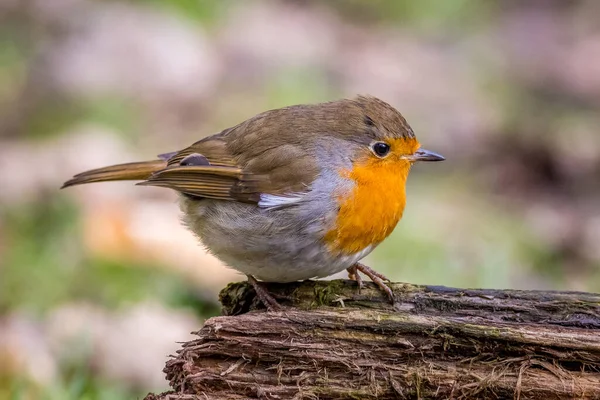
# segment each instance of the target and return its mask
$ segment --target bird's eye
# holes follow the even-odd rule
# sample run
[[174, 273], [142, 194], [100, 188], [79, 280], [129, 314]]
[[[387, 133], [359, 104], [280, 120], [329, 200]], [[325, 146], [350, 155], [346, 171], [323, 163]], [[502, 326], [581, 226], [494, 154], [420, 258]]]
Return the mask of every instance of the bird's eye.
[[379, 157], [384, 157], [388, 154], [390, 150], [390, 146], [386, 143], [382, 142], [377, 142], [372, 145], [372, 149], [375, 154]]

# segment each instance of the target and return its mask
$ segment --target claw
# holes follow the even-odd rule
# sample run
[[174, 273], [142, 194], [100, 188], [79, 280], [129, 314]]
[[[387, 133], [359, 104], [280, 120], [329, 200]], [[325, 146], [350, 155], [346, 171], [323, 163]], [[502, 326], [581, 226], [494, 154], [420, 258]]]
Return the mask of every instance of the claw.
[[[384, 281], [390, 281], [388, 278], [365, 265], [360, 263], [356, 263], [356, 264], [347, 269], [352, 280], [352, 276], [359, 277], [358, 270], [370, 278], [381, 290], [385, 292], [390, 301], [393, 303], [395, 302], [395, 298], [393, 293], [391, 289], [386, 285]], [[360, 278], [354, 278], [358, 283]], [[360, 279], [359, 288], [362, 283]]]

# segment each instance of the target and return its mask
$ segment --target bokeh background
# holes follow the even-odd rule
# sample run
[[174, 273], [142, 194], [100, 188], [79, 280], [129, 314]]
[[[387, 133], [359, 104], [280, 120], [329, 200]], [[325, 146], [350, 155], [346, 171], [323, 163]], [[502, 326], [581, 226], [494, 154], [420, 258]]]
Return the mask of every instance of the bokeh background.
[[167, 190], [135, 187], [130, 183], [105, 183], [59, 191], [60, 184], [77, 172], [110, 164], [153, 158], [156, 154], [176, 150], [270, 108], [365, 94], [378, 96], [402, 110], [426, 148], [445, 154], [445, 164], [417, 165], [409, 180], [409, 203], [403, 220], [392, 235], [366, 261], [396, 281], [470, 287], [600, 291], [600, 1], [533, 0], [245, 1], [156, 0], [146, 1], [38, 0], [0, 0], [0, 399], [130, 399], [167, 388], [161, 370], [165, 361], [205, 318], [218, 314], [217, 293], [227, 282], [243, 278], [208, 255], [180, 223], [175, 194]]

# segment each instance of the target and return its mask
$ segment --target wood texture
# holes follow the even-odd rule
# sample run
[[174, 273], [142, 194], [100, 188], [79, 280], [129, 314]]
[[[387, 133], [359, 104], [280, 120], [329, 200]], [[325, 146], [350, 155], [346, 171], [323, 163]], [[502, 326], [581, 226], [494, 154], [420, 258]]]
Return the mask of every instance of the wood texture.
[[224, 316], [211, 318], [197, 334], [197, 339], [183, 344], [177, 355], [166, 363], [165, 372], [173, 391], [159, 395], [148, 395], [147, 400], [232, 399], [543, 399], [600, 399], [600, 295], [587, 293], [497, 290], [473, 290], [395, 283], [390, 285], [399, 301], [390, 305], [373, 284], [368, 284], [359, 294], [354, 281], [307, 281], [295, 284], [273, 284], [268, 286], [286, 307], [282, 312], [265, 312], [259, 309], [253, 291], [246, 283], [231, 284], [221, 292]]

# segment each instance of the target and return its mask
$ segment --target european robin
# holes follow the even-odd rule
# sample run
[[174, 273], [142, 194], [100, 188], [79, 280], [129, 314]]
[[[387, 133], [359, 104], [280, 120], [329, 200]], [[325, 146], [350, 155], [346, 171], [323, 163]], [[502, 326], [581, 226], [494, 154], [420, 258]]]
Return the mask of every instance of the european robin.
[[374, 97], [360, 97], [312, 105], [298, 105], [263, 112], [233, 127], [203, 139], [180, 151], [159, 155], [157, 160], [116, 165], [84, 172], [67, 181], [63, 187], [94, 182], [121, 180], [144, 180], [137, 185], [166, 187], [178, 191], [185, 224], [198, 236], [207, 249], [226, 264], [246, 275], [267, 308], [278, 308], [278, 304], [257, 280], [269, 282], [288, 282], [328, 276], [346, 269], [361, 286], [359, 271], [370, 277], [393, 300], [393, 293], [384, 282], [385, 277], [359, 262], [390, 234], [402, 216], [406, 201], [406, 181], [412, 165], [418, 161], [444, 161], [441, 155], [422, 149], [411, 128], [397, 109]]

